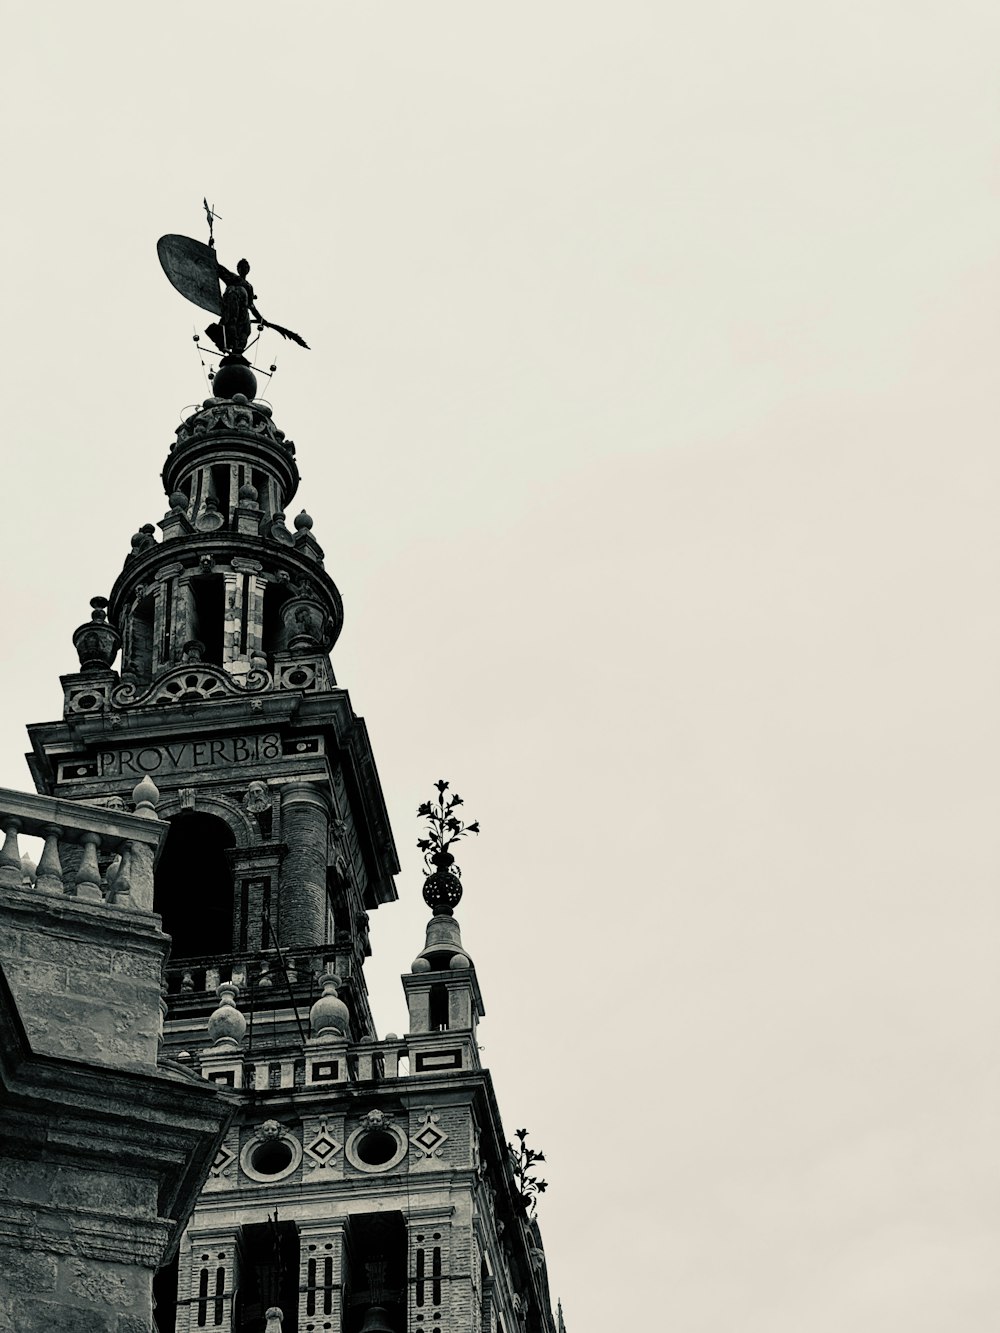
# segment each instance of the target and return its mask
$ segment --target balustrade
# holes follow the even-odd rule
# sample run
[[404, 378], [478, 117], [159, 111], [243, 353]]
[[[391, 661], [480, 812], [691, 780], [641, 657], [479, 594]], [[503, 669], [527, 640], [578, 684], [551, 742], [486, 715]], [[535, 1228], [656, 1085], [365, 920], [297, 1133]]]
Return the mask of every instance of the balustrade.
[[232, 980], [243, 990], [247, 988], [253, 991], [294, 987], [295, 994], [310, 1002], [318, 991], [318, 977], [333, 967], [333, 956], [330, 945], [321, 945], [306, 949], [300, 948], [280, 959], [274, 949], [171, 960], [166, 967], [169, 994], [214, 994], [220, 982]]
[[[43, 894], [59, 894], [85, 901], [153, 911], [153, 867], [169, 826], [156, 817], [155, 804], [159, 794], [151, 780], [145, 777], [132, 792], [137, 807], [134, 814], [83, 802], [75, 802], [0, 788], [0, 829], [5, 837], [0, 852], [0, 888], [31, 888]], [[44, 846], [36, 866], [19, 847], [20, 836], [41, 838]], [[109, 862], [104, 874], [101, 870], [101, 857]]]

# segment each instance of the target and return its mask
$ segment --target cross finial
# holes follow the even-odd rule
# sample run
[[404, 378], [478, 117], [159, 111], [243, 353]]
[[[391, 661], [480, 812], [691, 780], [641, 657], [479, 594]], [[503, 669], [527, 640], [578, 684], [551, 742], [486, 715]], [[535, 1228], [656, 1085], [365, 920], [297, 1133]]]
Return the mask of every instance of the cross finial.
[[209, 230], [209, 246], [214, 249], [214, 237], [213, 233], [214, 227], [214, 220], [218, 219], [221, 220], [221, 216], [214, 212], [214, 206], [209, 205], [205, 196], [203, 203], [208, 222]]

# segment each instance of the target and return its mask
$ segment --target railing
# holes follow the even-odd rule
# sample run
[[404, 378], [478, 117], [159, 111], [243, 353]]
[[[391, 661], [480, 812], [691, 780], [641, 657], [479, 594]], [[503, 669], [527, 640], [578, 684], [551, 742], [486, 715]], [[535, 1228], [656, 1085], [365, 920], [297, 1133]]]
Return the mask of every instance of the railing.
[[315, 990], [318, 976], [324, 971], [332, 969], [335, 950], [332, 944], [282, 951], [282, 958], [275, 949], [169, 960], [166, 968], [167, 988], [171, 995], [181, 993], [214, 995], [220, 982], [233, 981], [241, 988], [265, 989], [273, 987], [286, 990], [285, 970], [289, 984]]
[[[0, 829], [5, 834], [0, 856], [0, 889], [32, 887], [39, 892], [148, 911], [153, 909], [153, 869], [169, 824], [158, 819], [154, 808], [160, 794], [150, 779], [144, 778], [132, 792], [136, 807], [134, 814], [93, 804], [46, 797], [0, 788]], [[44, 845], [36, 867], [20, 852], [20, 834], [41, 838]], [[111, 854], [111, 859], [102, 873], [99, 857]]]
[[[231, 1054], [233, 1064], [241, 1067], [235, 1086], [263, 1092], [297, 1090], [307, 1085], [307, 1067], [310, 1057], [301, 1053], [291, 1053], [282, 1045], [273, 1047], [263, 1042], [255, 1043]], [[346, 1050], [348, 1073], [345, 1082], [380, 1082], [406, 1076], [410, 1073], [408, 1044], [404, 1038], [388, 1037], [380, 1041], [363, 1040], [352, 1044]], [[191, 1062], [196, 1068], [206, 1051], [192, 1055], [188, 1049], [181, 1054], [182, 1063]]]

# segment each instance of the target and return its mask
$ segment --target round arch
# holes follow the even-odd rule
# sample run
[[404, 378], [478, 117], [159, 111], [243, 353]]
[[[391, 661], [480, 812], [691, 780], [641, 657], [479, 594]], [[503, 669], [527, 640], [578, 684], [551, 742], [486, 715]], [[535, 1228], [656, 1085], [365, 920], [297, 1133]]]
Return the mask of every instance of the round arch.
[[[213, 812], [182, 807], [169, 820], [169, 830], [154, 873], [154, 910], [161, 915], [164, 932], [171, 937], [170, 961], [226, 955], [232, 952], [234, 936], [234, 882], [230, 859], [236, 840], [229, 822]], [[168, 810], [161, 806], [158, 813], [163, 816]]]
[[212, 816], [228, 825], [234, 839], [233, 846], [240, 849], [262, 844], [262, 839], [258, 823], [234, 801], [216, 794], [196, 792], [193, 804], [185, 804], [177, 794], [166, 796], [157, 803], [157, 817], [169, 821], [189, 811]]

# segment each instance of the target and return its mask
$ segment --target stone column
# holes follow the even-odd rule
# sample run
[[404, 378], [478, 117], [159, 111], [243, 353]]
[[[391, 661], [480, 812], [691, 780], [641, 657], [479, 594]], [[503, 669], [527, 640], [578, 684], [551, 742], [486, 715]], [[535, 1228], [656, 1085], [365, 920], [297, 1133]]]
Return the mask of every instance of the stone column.
[[282, 788], [281, 831], [287, 850], [280, 872], [277, 912], [273, 901], [271, 909], [281, 947], [309, 947], [324, 944], [327, 906], [326, 874], [328, 857], [328, 834], [331, 811], [329, 799], [317, 784], [296, 783]]

